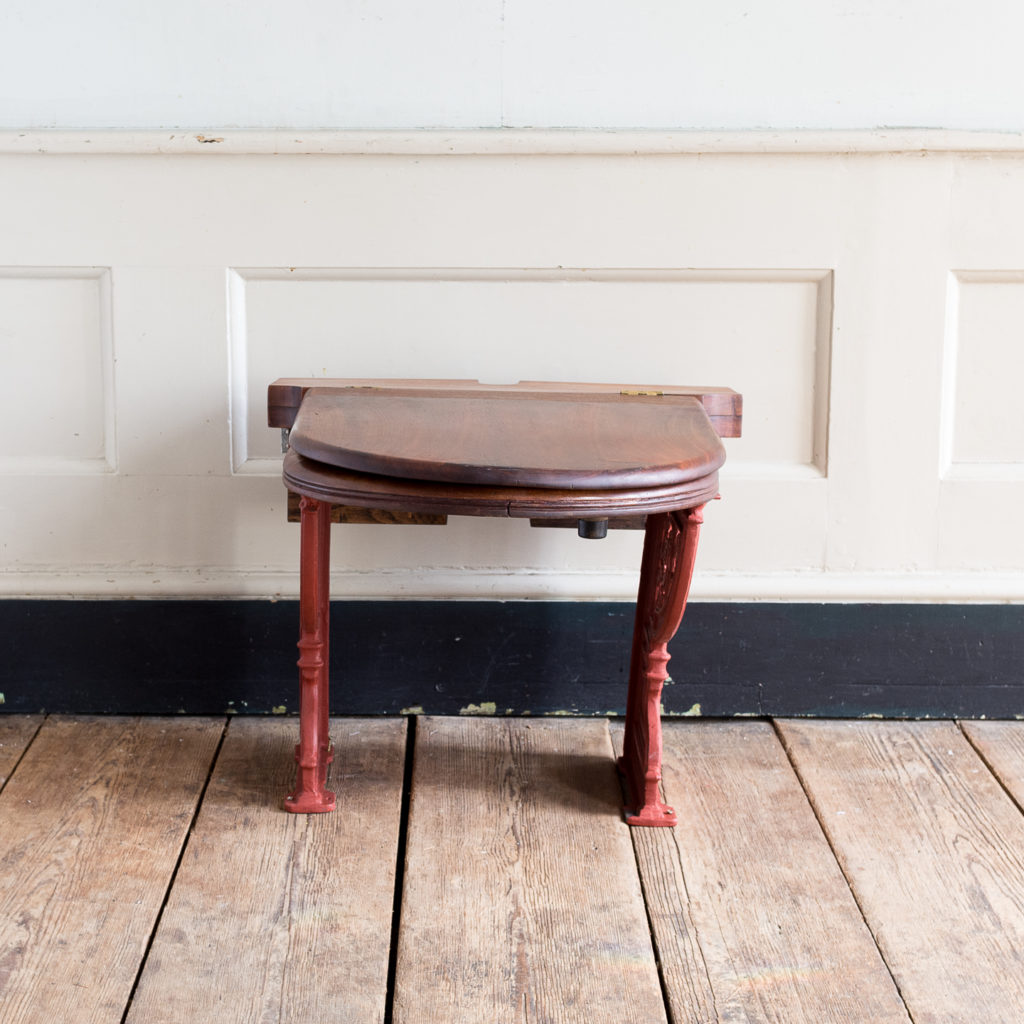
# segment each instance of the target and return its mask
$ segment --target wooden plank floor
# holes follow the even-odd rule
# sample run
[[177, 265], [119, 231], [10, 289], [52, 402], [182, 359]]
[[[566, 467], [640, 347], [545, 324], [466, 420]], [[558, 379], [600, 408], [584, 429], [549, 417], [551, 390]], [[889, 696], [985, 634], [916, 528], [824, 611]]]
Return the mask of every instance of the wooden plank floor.
[[1024, 723], [673, 721], [665, 729], [665, 790], [681, 821], [676, 829], [629, 830], [621, 821], [613, 757], [622, 726], [602, 719], [339, 719], [331, 723], [337, 754], [331, 771], [340, 806], [333, 816], [291, 816], [278, 809], [291, 775], [294, 718], [152, 719], [0, 716], [0, 1022], [155, 1024], [242, 1022], [469, 1024], [809, 1022], [1016, 1024], [1024, 1015]]

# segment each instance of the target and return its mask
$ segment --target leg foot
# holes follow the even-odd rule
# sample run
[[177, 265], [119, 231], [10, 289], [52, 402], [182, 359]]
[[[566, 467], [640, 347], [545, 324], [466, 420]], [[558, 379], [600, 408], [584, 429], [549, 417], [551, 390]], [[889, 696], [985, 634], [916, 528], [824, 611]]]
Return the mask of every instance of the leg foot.
[[674, 808], [660, 801], [659, 781], [660, 783], [660, 760], [657, 777], [646, 780], [651, 784], [644, 789], [652, 789], [658, 793], [658, 798], [644, 801], [642, 789], [638, 794], [633, 788], [629, 780], [624, 758], [620, 757], [616, 763], [626, 791], [626, 803], [623, 808], [625, 822], [631, 826], [658, 827], [672, 827], [679, 822]]
[[334, 792], [322, 788], [310, 789], [301, 789], [301, 783], [299, 783], [295, 792], [286, 797], [283, 804], [284, 810], [294, 813], [323, 813], [335, 810], [336, 804], [336, 797]]

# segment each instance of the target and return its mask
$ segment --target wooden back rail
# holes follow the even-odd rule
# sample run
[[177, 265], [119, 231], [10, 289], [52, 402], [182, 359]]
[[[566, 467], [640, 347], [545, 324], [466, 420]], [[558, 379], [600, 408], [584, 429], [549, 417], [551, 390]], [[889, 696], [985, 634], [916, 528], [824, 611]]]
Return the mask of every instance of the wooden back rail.
[[704, 504], [717, 495], [718, 470], [726, 457], [719, 438], [740, 436], [742, 398], [730, 389], [529, 382], [500, 386], [468, 381], [285, 379], [272, 383], [268, 396], [268, 423], [288, 432], [283, 477], [289, 492], [289, 517], [301, 523], [300, 636], [300, 736], [296, 785], [284, 805], [295, 812], [330, 811], [336, 798], [325, 786], [331, 748], [328, 734], [329, 554], [331, 522], [443, 524], [450, 514], [526, 518], [535, 526], [576, 526], [583, 537], [602, 537], [607, 528], [645, 528], [628, 694], [623, 756], [619, 762], [628, 793], [625, 819], [632, 825], [673, 825], [677, 817], [659, 796], [661, 749], [660, 698], [668, 660], [667, 645], [681, 621], [690, 583]]

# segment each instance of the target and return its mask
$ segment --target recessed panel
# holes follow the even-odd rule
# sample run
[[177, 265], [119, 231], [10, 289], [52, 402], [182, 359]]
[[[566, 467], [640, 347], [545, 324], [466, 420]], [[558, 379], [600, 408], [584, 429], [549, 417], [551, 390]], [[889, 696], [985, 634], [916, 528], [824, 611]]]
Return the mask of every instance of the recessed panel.
[[1024, 346], [1024, 272], [961, 272], [953, 283], [957, 299], [952, 305], [954, 321], [947, 362], [952, 400], [947, 405], [947, 431], [951, 438], [949, 453], [954, 472], [962, 468], [976, 472], [1016, 470], [1011, 464], [1024, 465], [1024, 406], [1020, 374], [1016, 372]]
[[729, 442], [730, 465], [786, 471], [824, 470], [824, 426], [827, 416], [828, 344], [831, 292], [826, 271], [446, 271], [344, 272], [340, 271], [238, 271], [233, 302], [235, 381], [233, 412], [236, 466], [257, 469], [260, 461], [279, 457], [279, 440], [266, 426], [266, 385], [279, 376], [471, 378], [493, 383], [539, 380], [728, 386], [744, 394], [744, 438]]
[[105, 324], [106, 277], [102, 272], [66, 270], [0, 270], [0, 350], [4, 374], [0, 375], [0, 469], [19, 472], [45, 471], [59, 467], [107, 469], [109, 348]]

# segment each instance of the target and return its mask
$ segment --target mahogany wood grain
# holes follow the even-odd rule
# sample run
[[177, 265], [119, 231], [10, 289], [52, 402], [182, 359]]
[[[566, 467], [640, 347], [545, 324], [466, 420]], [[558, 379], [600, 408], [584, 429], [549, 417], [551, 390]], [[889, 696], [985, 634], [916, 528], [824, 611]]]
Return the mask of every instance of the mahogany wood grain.
[[[332, 504], [330, 508], [330, 520], [332, 524], [397, 525], [446, 525], [448, 516], [420, 514], [398, 510], [375, 509], [355, 506]], [[300, 522], [301, 514], [300, 510], [301, 496], [294, 492], [288, 491], [287, 522]], [[571, 520], [571, 526], [576, 527], [576, 520]]]
[[67, 718], [49, 717], [0, 796], [0, 1019], [6, 1024], [49, 1024], [54, 1021], [120, 1023], [223, 730], [223, 719], [143, 718]]
[[740, 437], [742, 421], [742, 396], [729, 388], [664, 385], [644, 385], [525, 381], [510, 385], [490, 385], [471, 380], [352, 378], [280, 378], [268, 387], [268, 426], [291, 429], [305, 393], [312, 388], [394, 389], [419, 392], [443, 389], [447, 391], [474, 391], [482, 394], [549, 393], [553, 395], [609, 395], [634, 394], [696, 397], [701, 402], [719, 437]]
[[332, 771], [347, 780], [335, 814], [309, 816], [280, 813], [279, 796], [290, 780], [295, 721], [254, 716], [232, 720], [134, 998], [127, 1024], [248, 1024], [259, 1020], [295, 1024], [383, 1021], [385, 1005], [407, 722], [401, 719], [337, 719], [330, 722], [338, 747]]
[[620, 799], [607, 723], [599, 720], [441, 719], [418, 719], [394, 1008], [394, 1024], [586, 1022], [592, 1024], [665, 1024], [665, 1012], [629, 831], [616, 812]]
[[284, 482], [290, 489], [333, 504], [359, 505], [377, 509], [394, 509], [433, 515], [444, 514], [457, 515], [563, 519], [569, 516], [580, 518], [632, 517], [704, 504], [718, 494], [718, 473], [714, 471], [695, 481], [665, 487], [616, 490], [583, 490], [517, 487], [492, 487], [452, 484], [384, 477], [337, 469], [309, 460], [290, 450], [285, 456], [283, 468]]
[[1024, 1004], [1024, 973], [1020, 970], [1024, 942], [1024, 818], [953, 722], [816, 722], [792, 720], [778, 726], [811, 801], [915, 1023], [1017, 1022]]
[[666, 486], [692, 481], [718, 469], [725, 459], [724, 447], [697, 399], [673, 396], [653, 397], [456, 392], [318, 388], [308, 391], [291, 431], [290, 446], [306, 458], [339, 468], [406, 479], [476, 485], [586, 489], [617, 489]]

